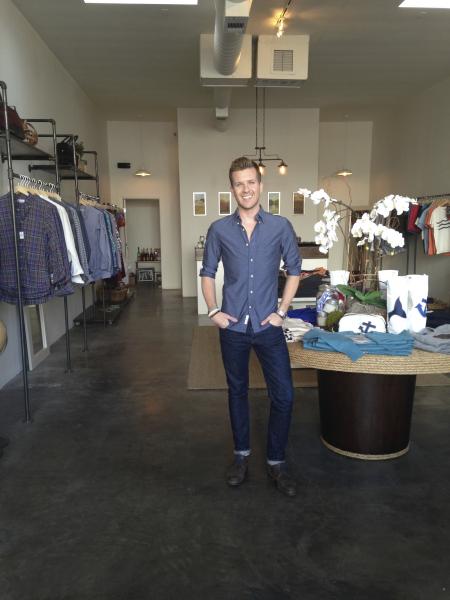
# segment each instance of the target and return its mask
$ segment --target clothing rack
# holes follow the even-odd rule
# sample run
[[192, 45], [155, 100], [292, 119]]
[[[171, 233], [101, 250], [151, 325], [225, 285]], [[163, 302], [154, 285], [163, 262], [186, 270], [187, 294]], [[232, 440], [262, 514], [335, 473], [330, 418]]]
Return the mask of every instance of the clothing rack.
[[[91, 150], [85, 150], [83, 154], [93, 155], [95, 167], [95, 175], [90, 175], [79, 170], [77, 165], [76, 142], [78, 135], [65, 134], [57, 134], [56, 138], [69, 138], [72, 148], [72, 164], [63, 166], [60, 170], [63, 174], [61, 178], [67, 180], [73, 180], [75, 189], [75, 202], [77, 207], [79, 206], [81, 193], [79, 184], [80, 180], [90, 180], [96, 182], [96, 192], [98, 197], [100, 195], [98, 165], [98, 158], [97, 151]], [[81, 287], [82, 301], [82, 314], [83, 336], [83, 352], [88, 351], [87, 328], [86, 309], [85, 286]], [[42, 165], [29, 166], [29, 170], [45, 170]], [[94, 283], [92, 284], [92, 301], [95, 305]]]
[[[51, 138], [53, 142], [53, 156], [25, 142], [11, 133], [8, 117], [8, 102], [7, 85], [4, 81], [0, 81], [0, 93], [3, 105], [5, 129], [1, 136], [5, 142], [2, 146], [2, 162], [7, 161], [7, 174], [13, 226], [14, 248], [16, 277], [18, 298], [19, 328], [24, 402], [25, 422], [31, 422], [31, 416], [28, 372], [29, 368], [25, 327], [25, 318], [19, 255], [19, 242], [16, 216], [14, 192], [14, 181], [18, 180], [23, 182], [28, 181], [42, 190], [59, 192], [60, 186], [60, 180], [57, 157], [56, 123], [54, 119], [26, 119], [31, 123], [46, 123], [51, 125], [52, 134], [41, 134], [41, 137]], [[49, 184], [40, 180], [33, 180], [14, 171], [13, 166], [13, 160], [37, 160], [54, 161], [54, 167], [56, 184]], [[67, 364], [70, 371], [70, 347], [68, 347]]]
[[426, 203], [429, 201], [433, 201], [437, 199], [444, 198], [450, 198], [450, 192], [446, 194], [426, 195], [417, 197], [417, 201], [420, 203]]
[[[50, 122], [52, 125], [52, 134], [39, 134], [40, 138], [53, 138], [53, 157], [51, 157], [54, 162], [54, 167], [46, 168], [44, 170], [44, 165], [29, 165], [29, 171], [40, 170], [54, 174], [56, 182], [56, 193], [61, 194], [61, 177], [57, 154], [57, 138], [59, 137], [56, 132], [56, 122], [52, 119], [28, 119], [26, 120], [32, 123], [41, 123]], [[64, 309], [65, 335], [66, 349], [66, 373], [72, 372], [71, 358], [70, 335], [68, 312], [68, 300], [65, 295], [63, 299]], [[29, 178], [33, 181], [41, 181], [41, 180]]]
[[[80, 192], [78, 197], [80, 203], [86, 203], [97, 208], [104, 209], [106, 206], [106, 204], [101, 204], [99, 195], [92, 195]], [[102, 280], [102, 297], [103, 319], [103, 325], [106, 329], [106, 312], [105, 289], [105, 284]], [[96, 298], [95, 293], [94, 284], [92, 284], [92, 299], [93, 309], [95, 313]], [[83, 314], [83, 326], [85, 321], [85, 314]]]
[[[412, 239], [414, 240], [413, 269], [413, 273], [416, 274], [417, 270], [417, 250], [418, 234], [408, 234], [407, 255], [407, 272], [409, 272], [409, 268], [410, 248], [409, 240]], [[418, 203], [422, 205], [431, 203], [437, 200], [445, 198], [450, 198], [450, 193], [439, 194], [434, 194], [418, 196], [416, 199]]]
[[7, 108], [8, 104], [7, 95], [7, 87], [5, 82], [0, 81], [1, 96], [3, 104], [5, 128], [6, 151], [10, 201], [13, 224], [16, 277], [18, 289], [18, 299], [19, 325], [21, 345], [22, 375], [24, 393], [25, 421], [30, 422], [31, 420], [29, 394], [28, 371], [27, 351], [25, 330], [24, 311], [22, 292], [19, 257], [19, 250], [18, 233], [16, 223], [16, 218], [14, 192], [14, 180], [16, 176], [13, 170], [11, 146], [11, 136], [9, 128], [8, 113]]

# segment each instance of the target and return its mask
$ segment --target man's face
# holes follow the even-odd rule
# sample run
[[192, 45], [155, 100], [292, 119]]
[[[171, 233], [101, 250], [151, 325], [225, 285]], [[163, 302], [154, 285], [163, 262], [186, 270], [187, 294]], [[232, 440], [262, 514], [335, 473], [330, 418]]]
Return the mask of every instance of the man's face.
[[262, 190], [262, 185], [259, 181], [257, 172], [255, 168], [250, 168], [239, 171], [236, 171], [231, 174], [232, 182], [232, 190], [237, 203], [239, 207], [248, 210], [253, 208], [259, 204], [260, 194]]

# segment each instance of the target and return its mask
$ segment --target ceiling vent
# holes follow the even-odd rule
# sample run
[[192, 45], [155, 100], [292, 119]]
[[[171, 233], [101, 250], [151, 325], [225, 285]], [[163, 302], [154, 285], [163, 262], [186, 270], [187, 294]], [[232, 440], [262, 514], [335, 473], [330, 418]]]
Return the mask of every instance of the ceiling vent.
[[300, 87], [301, 82], [308, 78], [309, 35], [285, 35], [279, 38], [273, 35], [260, 35], [258, 39], [257, 66], [256, 85], [262, 87]]
[[202, 86], [219, 86], [240, 87], [249, 85], [252, 77], [252, 36], [248, 34], [242, 35], [242, 43], [239, 60], [236, 69], [229, 75], [225, 75], [216, 68], [214, 60], [214, 34], [200, 34], [200, 77]]
[[248, 23], [252, 0], [225, 0], [225, 10], [223, 26], [226, 33], [245, 33], [246, 28]]

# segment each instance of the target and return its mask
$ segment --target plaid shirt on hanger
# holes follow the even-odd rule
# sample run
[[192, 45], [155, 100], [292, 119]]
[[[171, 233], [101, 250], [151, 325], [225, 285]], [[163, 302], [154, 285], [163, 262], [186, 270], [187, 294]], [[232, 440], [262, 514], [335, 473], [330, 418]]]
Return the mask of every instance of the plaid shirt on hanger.
[[[57, 212], [54, 207], [37, 196], [29, 196], [15, 195], [16, 222], [19, 240], [19, 263], [23, 300], [25, 304], [39, 304], [45, 302], [53, 296], [73, 293], [69, 264], [62, 226]], [[18, 303], [13, 222], [9, 194], [0, 198], [0, 300], [11, 303]]]

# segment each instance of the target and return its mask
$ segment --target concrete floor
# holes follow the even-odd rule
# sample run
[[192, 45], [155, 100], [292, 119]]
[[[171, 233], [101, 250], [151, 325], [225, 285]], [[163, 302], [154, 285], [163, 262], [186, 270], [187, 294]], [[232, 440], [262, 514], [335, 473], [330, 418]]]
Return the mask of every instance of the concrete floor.
[[202, 598], [206, 600], [432, 600], [450, 598], [450, 434], [449, 387], [417, 389], [410, 451], [404, 458], [383, 462], [363, 462], [334, 455], [320, 444], [317, 393], [315, 389], [296, 389], [296, 404], [290, 440], [290, 456], [301, 491], [296, 499], [283, 498], [265, 478], [264, 459], [267, 402], [263, 391], [251, 392], [254, 450], [249, 481], [240, 489], [228, 489], [223, 476], [232, 451], [225, 392], [189, 392], [186, 387], [192, 329], [197, 323], [195, 300], [181, 298], [179, 292], [142, 287], [117, 324], [105, 330], [99, 325], [89, 329], [90, 353], [81, 353], [81, 330], [73, 331], [73, 374], [64, 375], [64, 340], [54, 345], [51, 356], [31, 374], [33, 424], [23, 424], [22, 395], [19, 377], [0, 392], [0, 432], [12, 438], [0, 463], [0, 600], [154, 600]]

